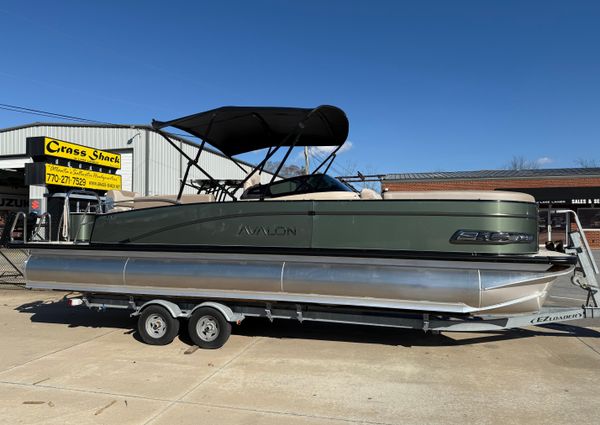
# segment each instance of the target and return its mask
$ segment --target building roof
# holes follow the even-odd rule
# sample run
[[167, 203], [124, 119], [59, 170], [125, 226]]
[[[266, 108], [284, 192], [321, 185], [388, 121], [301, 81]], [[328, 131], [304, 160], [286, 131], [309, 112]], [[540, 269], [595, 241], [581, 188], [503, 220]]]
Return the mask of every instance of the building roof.
[[539, 178], [547, 178], [556, 177], [560, 178], [571, 177], [581, 177], [600, 176], [600, 168], [560, 168], [556, 169], [538, 169], [516, 170], [487, 170], [465, 171], [439, 172], [409, 173], [388, 174], [383, 177], [383, 181], [413, 181], [417, 180], [421, 181], [454, 180], [477, 179], [516, 179]]
[[[44, 126], [53, 127], [81, 127], [86, 128], [137, 129], [155, 132], [155, 130], [152, 126], [143, 124], [107, 124], [59, 122], [35, 122], [27, 124], [4, 128], [0, 128], [0, 133], [4, 133], [23, 129], [27, 128]], [[199, 144], [184, 137], [168, 132], [162, 132], [168, 135], [171, 139], [176, 140], [191, 146], [199, 147]], [[203, 150], [227, 159], [230, 159], [222, 153], [215, 149], [205, 146]], [[238, 163], [252, 167], [255, 167], [255, 165], [239, 159], [235, 159]]]
[[0, 133], [18, 130], [26, 128], [42, 126], [59, 127], [81, 127], [104, 128], [145, 129], [152, 129], [152, 127], [148, 125], [132, 124], [106, 124], [84, 123], [62, 122], [32, 122], [34, 123], [29, 123], [12, 127], [0, 128]]
[[[35, 122], [22, 125], [4, 128], [0, 128], [0, 133], [8, 132], [27, 128], [44, 126], [53, 127], [72, 127], [95, 128], [140, 129], [144, 130], [155, 131], [152, 126], [143, 124], [93, 124], [81, 123], [59, 122]], [[171, 138], [193, 146], [198, 146], [198, 144], [183, 137], [167, 132], [163, 132], [171, 137]], [[212, 149], [205, 149], [222, 156], [224, 155]]]

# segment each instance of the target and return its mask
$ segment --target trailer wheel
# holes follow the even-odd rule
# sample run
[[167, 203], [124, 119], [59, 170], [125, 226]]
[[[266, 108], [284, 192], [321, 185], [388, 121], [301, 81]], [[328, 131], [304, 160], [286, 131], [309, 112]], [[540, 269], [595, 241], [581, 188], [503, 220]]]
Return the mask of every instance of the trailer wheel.
[[210, 349], [216, 349], [222, 347], [228, 339], [231, 333], [231, 325], [226, 319], [220, 311], [210, 307], [201, 307], [196, 310], [190, 318], [188, 324], [189, 335], [193, 342], [201, 348]]
[[178, 319], [173, 318], [169, 311], [164, 307], [157, 305], [150, 305], [143, 310], [138, 319], [138, 331], [141, 338], [145, 343], [152, 345], [166, 345], [172, 342], [179, 332], [180, 323]]

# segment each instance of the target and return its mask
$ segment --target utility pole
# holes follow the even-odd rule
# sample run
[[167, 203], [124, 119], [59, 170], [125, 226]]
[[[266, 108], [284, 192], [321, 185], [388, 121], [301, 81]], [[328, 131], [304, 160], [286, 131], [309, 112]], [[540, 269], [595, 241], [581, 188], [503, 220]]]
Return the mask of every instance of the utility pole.
[[304, 146], [305, 165], [305, 175], [309, 175], [310, 173], [310, 165], [309, 150], [308, 146]]

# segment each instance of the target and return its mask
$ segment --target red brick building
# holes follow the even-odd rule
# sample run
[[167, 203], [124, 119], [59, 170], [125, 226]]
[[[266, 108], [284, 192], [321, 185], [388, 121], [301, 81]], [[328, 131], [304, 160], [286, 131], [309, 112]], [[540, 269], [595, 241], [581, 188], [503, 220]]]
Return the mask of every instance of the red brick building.
[[[535, 197], [540, 207], [541, 231], [540, 240], [545, 240], [548, 221], [547, 208], [568, 208], [576, 211], [586, 232], [589, 243], [594, 248], [600, 248], [600, 168], [575, 168], [570, 169], [506, 170], [495, 170], [392, 174], [384, 176], [382, 180], [382, 189], [392, 191], [462, 190], [504, 190], [528, 193]], [[566, 223], [563, 216], [551, 216], [552, 239], [564, 239]]]

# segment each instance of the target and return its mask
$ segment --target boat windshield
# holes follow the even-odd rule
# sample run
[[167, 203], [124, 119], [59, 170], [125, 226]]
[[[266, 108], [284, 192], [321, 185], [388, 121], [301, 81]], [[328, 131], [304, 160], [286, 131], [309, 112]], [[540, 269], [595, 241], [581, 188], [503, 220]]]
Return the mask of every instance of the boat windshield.
[[274, 198], [284, 196], [320, 192], [334, 192], [332, 191], [354, 192], [351, 188], [333, 177], [323, 174], [315, 174], [313, 175], [303, 175], [281, 180], [265, 185], [256, 185], [246, 190], [240, 199], [255, 199]]

